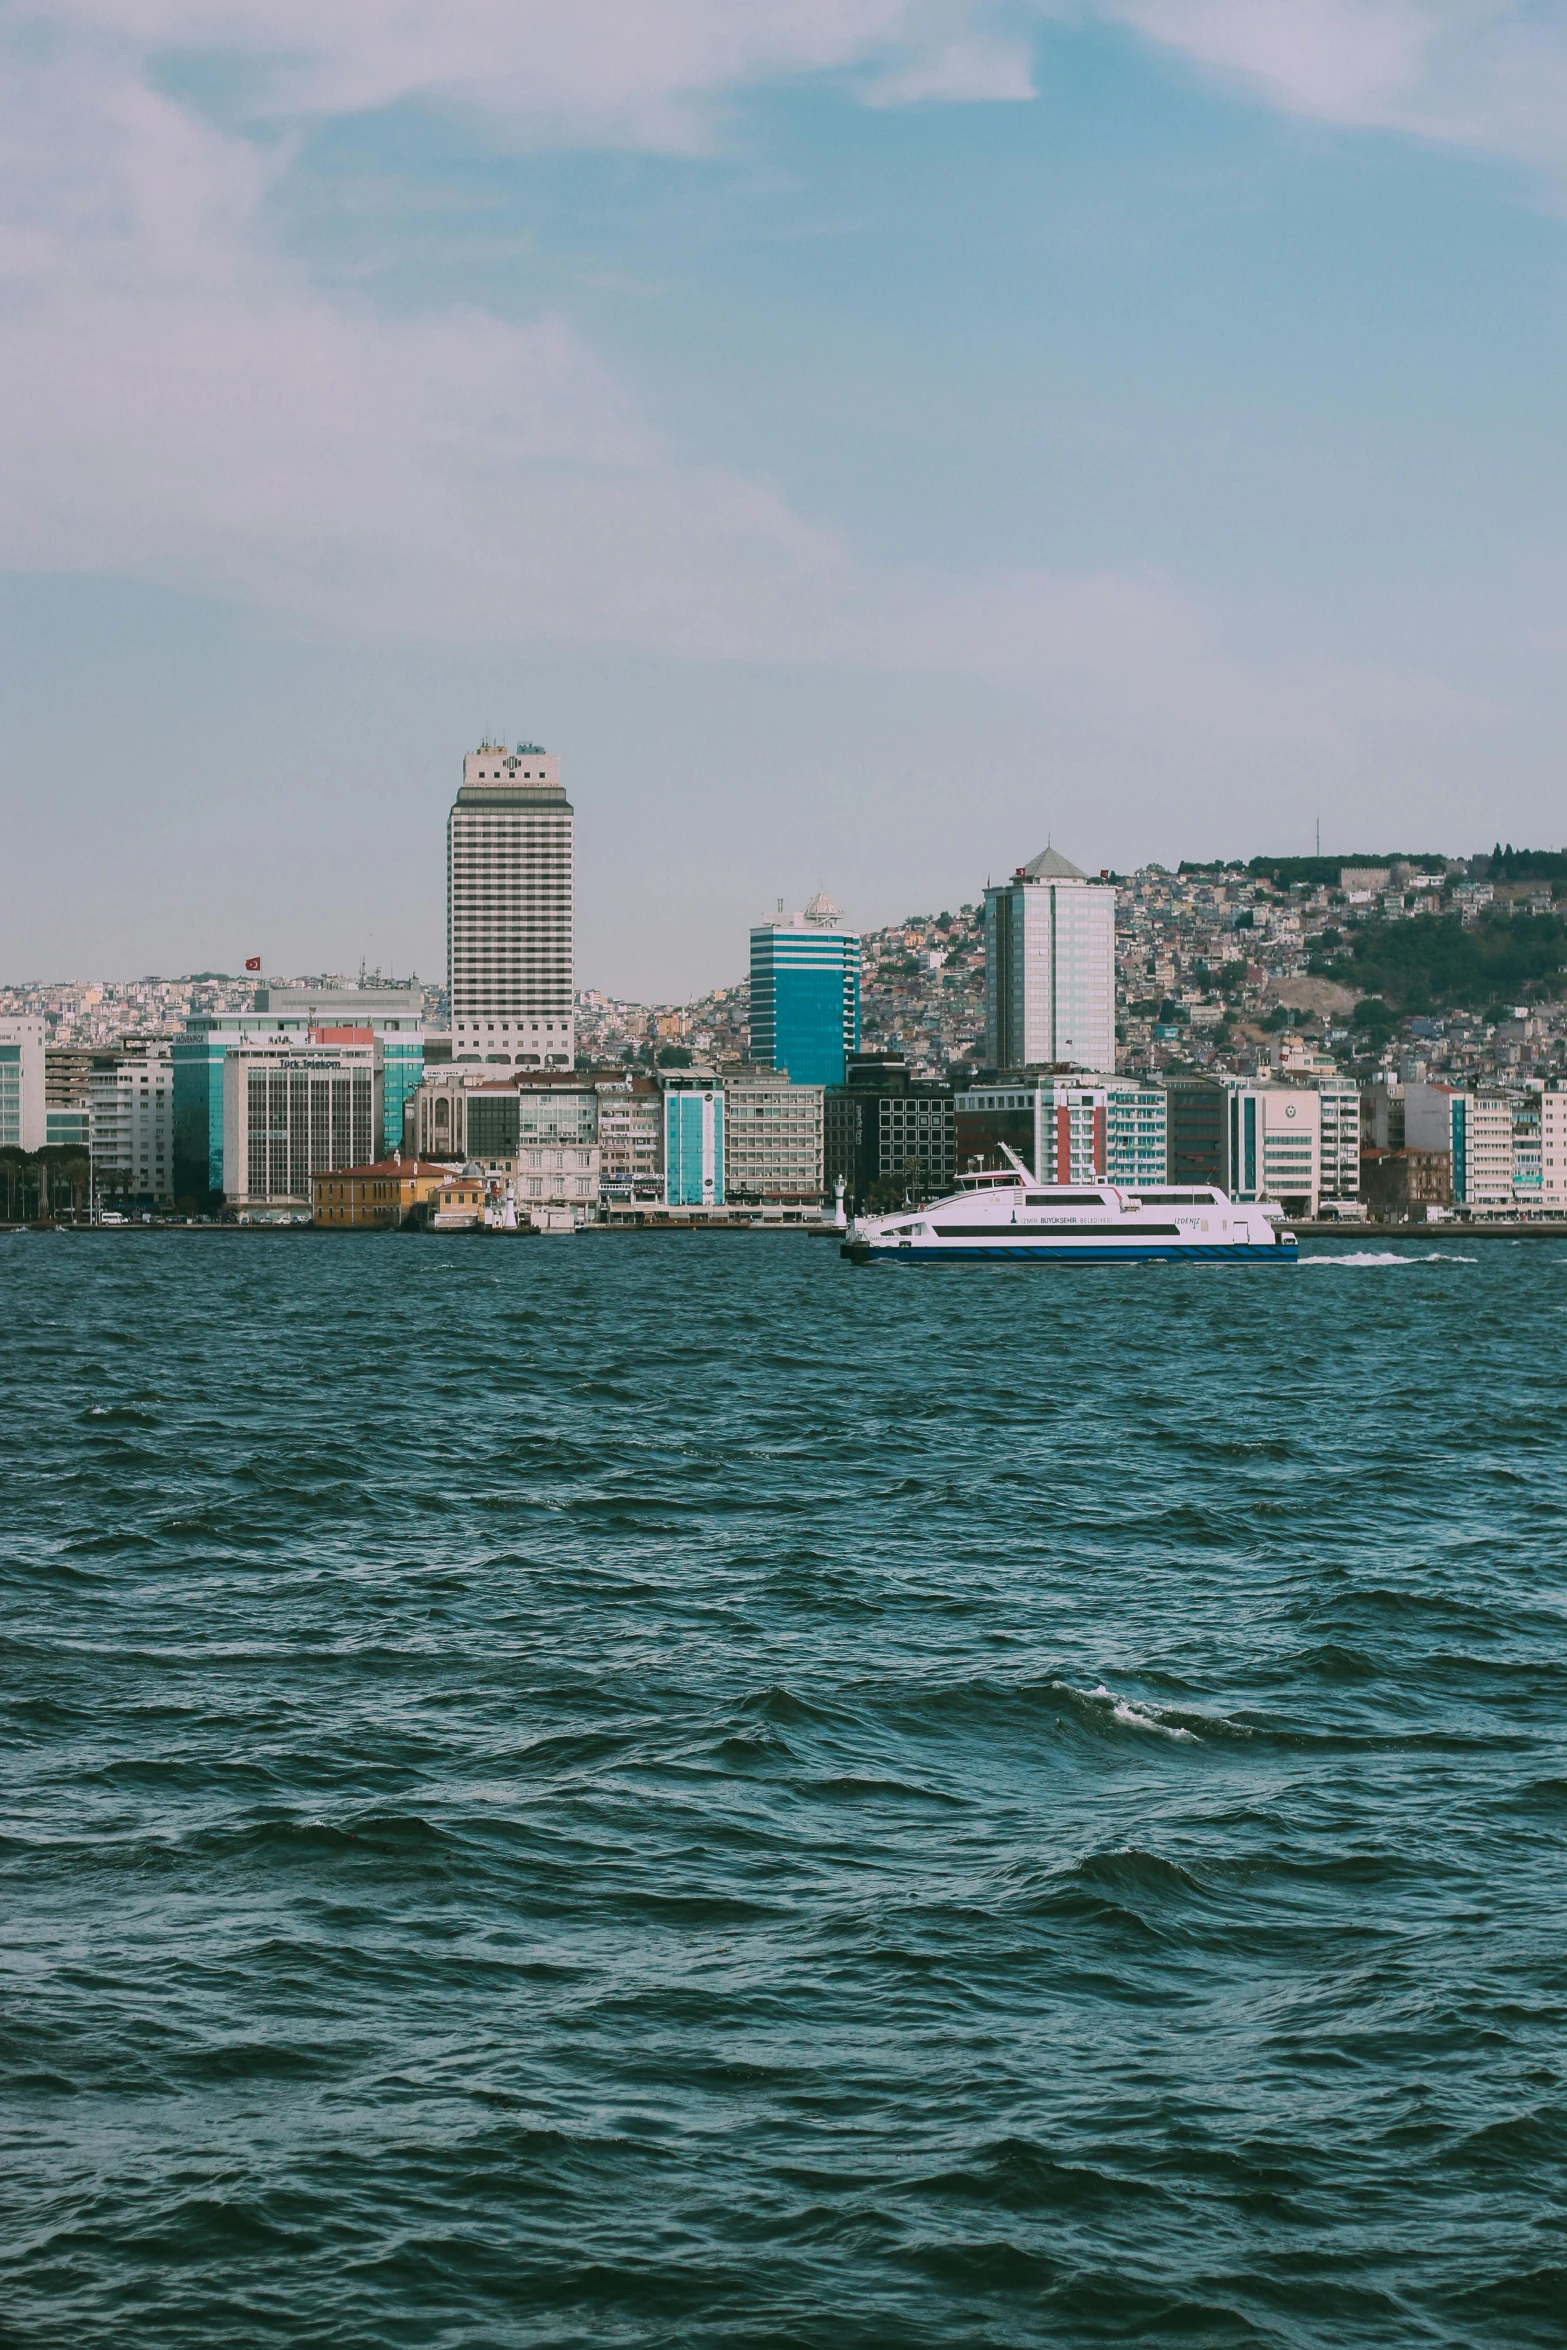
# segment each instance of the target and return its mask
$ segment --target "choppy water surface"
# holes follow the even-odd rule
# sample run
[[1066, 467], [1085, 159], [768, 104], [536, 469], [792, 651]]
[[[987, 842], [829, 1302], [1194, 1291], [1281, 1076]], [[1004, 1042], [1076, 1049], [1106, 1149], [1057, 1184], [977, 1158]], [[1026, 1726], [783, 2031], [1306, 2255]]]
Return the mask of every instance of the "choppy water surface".
[[0, 1890], [0, 2332], [23, 2343], [589, 2344], [1561, 2343], [1567, 2330], [1567, 1705], [1562, 1380], [1567, 1251], [1550, 1243], [1321, 1248], [1297, 1269], [855, 1270], [803, 1239], [366, 1240], [189, 1235], [0, 1240], [5, 1785]]

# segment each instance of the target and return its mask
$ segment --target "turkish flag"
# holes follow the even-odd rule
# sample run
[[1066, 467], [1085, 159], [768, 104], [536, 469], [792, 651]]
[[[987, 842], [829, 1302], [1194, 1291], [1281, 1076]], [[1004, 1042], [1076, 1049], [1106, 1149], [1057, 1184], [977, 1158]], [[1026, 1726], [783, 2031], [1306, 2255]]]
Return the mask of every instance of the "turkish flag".
[[244, 966], [247, 971], [259, 972], [262, 967], [262, 958], [258, 956], [247, 958]]

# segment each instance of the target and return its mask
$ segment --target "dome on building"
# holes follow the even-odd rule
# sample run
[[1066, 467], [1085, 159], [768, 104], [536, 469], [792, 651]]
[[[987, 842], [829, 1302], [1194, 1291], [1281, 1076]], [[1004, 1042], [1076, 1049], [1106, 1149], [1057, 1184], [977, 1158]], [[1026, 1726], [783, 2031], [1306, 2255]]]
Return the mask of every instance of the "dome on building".
[[804, 909], [804, 917], [807, 922], [818, 927], [834, 927], [842, 920], [841, 909], [822, 891], [818, 891], [808, 902]]
[[1047, 847], [1021, 869], [1027, 878], [1088, 880], [1089, 876], [1074, 864], [1051, 847]]

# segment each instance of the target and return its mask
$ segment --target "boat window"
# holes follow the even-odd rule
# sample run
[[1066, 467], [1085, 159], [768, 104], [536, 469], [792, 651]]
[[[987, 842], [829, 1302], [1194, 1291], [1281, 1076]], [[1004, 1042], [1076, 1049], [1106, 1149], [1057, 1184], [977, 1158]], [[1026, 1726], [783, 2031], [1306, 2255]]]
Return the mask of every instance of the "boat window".
[[1026, 1205], [1032, 1208], [1046, 1207], [1057, 1208], [1099, 1208], [1107, 1205], [1100, 1194], [1052, 1194], [1038, 1193], [1026, 1195]]
[[1210, 1206], [1219, 1204], [1214, 1194], [1205, 1193], [1152, 1192], [1144, 1190], [1138, 1196], [1144, 1206], [1174, 1207], [1179, 1206]]

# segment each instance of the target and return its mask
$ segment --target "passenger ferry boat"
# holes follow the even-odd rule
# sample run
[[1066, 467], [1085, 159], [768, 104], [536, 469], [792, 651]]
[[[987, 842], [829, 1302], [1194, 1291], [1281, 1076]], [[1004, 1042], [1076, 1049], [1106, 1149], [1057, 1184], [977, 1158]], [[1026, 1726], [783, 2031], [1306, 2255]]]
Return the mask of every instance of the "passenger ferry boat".
[[1157, 1184], [1129, 1188], [1102, 1182], [1080, 1185], [1038, 1184], [1015, 1153], [1003, 1146], [1009, 1169], [959, 1177], [958, 1192], [921, 1208], [854, 1220], [840, 1253], [856, 1264], [890, 1260], [914, 1263], [999, 1261], [1062, 1264], [1100, 1264], [1125, 1260], [1292, 1264], [1299, 1258], [1295, 1234], [1275, 1224], [1259, 1203], [1234, 1203], [1217, 1186]]

